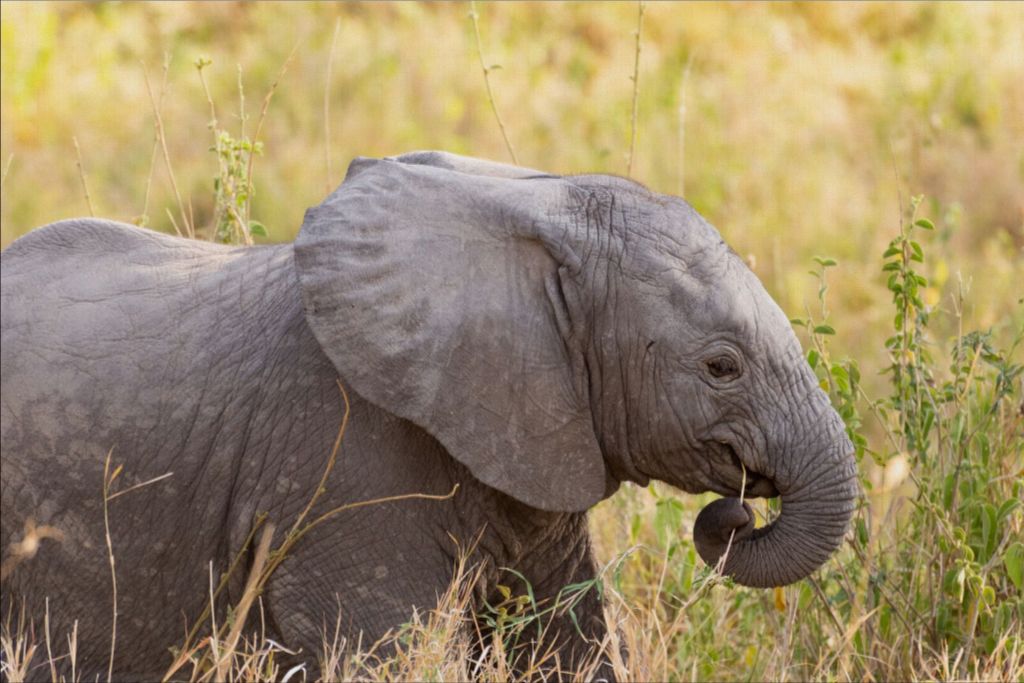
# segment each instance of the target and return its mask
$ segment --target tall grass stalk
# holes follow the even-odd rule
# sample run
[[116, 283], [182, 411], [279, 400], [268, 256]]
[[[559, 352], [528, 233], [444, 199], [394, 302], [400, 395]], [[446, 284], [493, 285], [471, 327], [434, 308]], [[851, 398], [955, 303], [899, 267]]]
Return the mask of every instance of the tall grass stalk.
[[639, 66], [642, 47], [642, 34], [645, 5], [644, 0], [637, 0], [637, 26], [635, 32], [634, 66], [631, 78], [632, 84], [632, 96], [629, 144], [627, 158], [627, 177], [632, 177], [632, 173], [637, 135], [637, 119], [639, 99]]
[[[153, 112], [156, 139], [161, 149], [166, 171], [172, 187], [177, 204], [179, 214], [182, 224], [185, 228], [184, 234], [167, 208], [168, 215], [176, 232], [180, 236], [187, 236], [191, 238], [195, 238], [194, 222], [190, 220], [189, 216], [186, 212], [173, 170], [168, 149], [161, 109], [158, 105], [153, 93], [148, 74], [148, 70], [144, 64], [142, 71], [146, 89]], [[167, 69], [168, 60], [165, 58], [165, 74]]]
[[328, 193], [332, 188], [335, 182], [332, 166], [331, 150], [332, 146], [330, 108], [330, 90], [332, 79], [332, 70], [337, 42], [340, 31], [341, 21], [340, 16], [336, 21], [326, 64], [326, 73], [324, 83], [323, 108], [325, 175], [324, 193]]
[[94, 217], [96, 215], [88, 188], [85, 171], [82, 161], [81, 152], [77, 137], [73, 136], [72, 140], [76, 156], [76, 165], [86, 205], [90, 216]]
[[483, 55], [483, 51], [478, 22], [478, 14], [475, 1], [471, 0], [469, 16], [472, 22], [478, 59], [482, 70], [488, 100], [513, 164], [519, 164], [515, 150], [510, 140], [504, 123], [500, 115], [493, 93], [490, 82], [490, 71], [501, 68], [500, 64], [487, 65]]

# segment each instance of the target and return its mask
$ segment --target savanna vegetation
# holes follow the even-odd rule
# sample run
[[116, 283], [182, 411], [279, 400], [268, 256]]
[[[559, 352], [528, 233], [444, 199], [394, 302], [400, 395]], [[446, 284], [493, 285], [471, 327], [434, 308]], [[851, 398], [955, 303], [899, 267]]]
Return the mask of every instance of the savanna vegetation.
[[[1024, 133], [1024, 5], [1007, 3], [833, 4], [349, 4], [0, 4], [0, 165], [0, 241], [5, 246], [32, 227], [88, 213], [206, 239], [243, 244], [293, 239], [306, 210], [340, 182], [349, 158], [439, 148], [564, 173], [591, 171], [629, 175], [655, 190], [684, 195], [747, 261], [798, 328], [808, 356], [856, 443], [864, 493], [845, 546], [812, 578], [774, 592], [741, 588], [712, 574], [698, 559], [689, 535], [696, 513], [712, 496], [687, 496], [666, 487], [626, 487], [592, 513], [609, 619], [617, 628], [606, 647], [622, 680], [1024, 680]], [[509, 677], [508, 651], [541, 607], [519, 594], [481, 614], [467, 615], [469, 565], [463, 582], [394, 636], [398, 654], [380, 661], [368, 650], [344, 656], [327, 632], [322, 671], [287, 671], [279, 644], [224, 624], [201, 630], [178, 650], [174, 678], [266, 679], [280, 677], [446, 680]], [[75, 638], [5, 614], [1, 661], [9, 680], [50, 678], [49, 657], [74, 657]], [[496, 635], [471, 664], [466, 619], [495, 627]]]

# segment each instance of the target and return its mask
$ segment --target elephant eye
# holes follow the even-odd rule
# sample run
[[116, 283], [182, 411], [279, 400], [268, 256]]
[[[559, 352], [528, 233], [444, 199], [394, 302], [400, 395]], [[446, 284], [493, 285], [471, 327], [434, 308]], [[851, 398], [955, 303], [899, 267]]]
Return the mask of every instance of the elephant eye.
[[739, 373], [739, 365], [734, 357], [727, 355], [721, 355], [706, 361], [706, 365], [710, 374], [714, 377], [719, 379], [728, 377], [737, 376]]

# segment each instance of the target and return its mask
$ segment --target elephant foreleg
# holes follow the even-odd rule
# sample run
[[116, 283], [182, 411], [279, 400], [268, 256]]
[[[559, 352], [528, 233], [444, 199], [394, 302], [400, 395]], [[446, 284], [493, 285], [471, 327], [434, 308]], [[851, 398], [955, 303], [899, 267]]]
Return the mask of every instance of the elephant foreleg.
[[[614, 680], [610, 662], [600, 653], [607, 631], [602, 602], [602, 587], [591, 552], [589, 536], [584, 528], [571, 539], [563, 539], [558, 548], [546, 553], [537, 553], [536, 560], [507, 575], [502, 583], [510, 587], [510, 599], [501, 594], [498, 600], [504, 600], [505, 613], [519, 613], [522, 618], [510, 620], [519, 624], [506, 634], [506, 648], [510, 650], [515, 669], [524, 674], [534, 674], [533, 678], [551, 680], [569, 680], [575, 678], [574, 674], [586, 668], [591, 668], [589, 680]], [[518, 606], [515, 597], [532, 594], [532, 602], [520, 597]], [[597, 669], [590, 667], [598, 661]]]

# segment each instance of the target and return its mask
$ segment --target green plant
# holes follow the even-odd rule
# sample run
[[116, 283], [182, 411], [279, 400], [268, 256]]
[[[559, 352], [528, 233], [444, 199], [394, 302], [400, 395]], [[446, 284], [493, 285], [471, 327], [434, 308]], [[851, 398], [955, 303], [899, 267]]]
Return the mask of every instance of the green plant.
[[[862, 400], [881, 422], [884, 447], [871, 452], [883, 472], [882, 491], [874, 491], [870, 477], [862, 480], [868, 495], [885, 496], [889, 504], [883, 521], [872, 521], [867, 504], [861, 506], [850, 543], [854, 552], [833, 578], [839, 586], [828, 601], [841, 622], [850, 623], [861, 609], [867, 623], [854, 637], [855, 650], [863, 657], [893, 656], [893, 648], [906, 649], [899, 655], [907, 663], [922, 665], [921, 658], [946, 662], [938, 676], [981, 676], [979, 651], [998, 661], [1021, 650], [1024, 603], [1022, 592], [1024, 466], [1020, 377], [1024, 367], [1011, 361], [1024, 336], [1024, 329], [1013, 332], [1008, 349], [999, 350], [994, 330], [962, 331], [963, 284], [951, 299], [960, 329], [948, 348], [948, 371], [937, 358], [942, 348], [930, 335], [929, 322], [943, 310], [925, 304], [925, 251], [915, 231], [935, 228], [929, 219], [915, 217], [922, 198], [913, 197], [909, 217], [883, 254], [883, 267], [894, 310], [891, 335], [884, 343], [888, 356], [889, 396], [872, 402], [859, 391], [856, 364], [831, 362], [824, 339], [835, 332], [830, 325], [798, 320], [812, 331], [813, 347], [807, 356], [846, 422], [860, 454], [867, 449], [856, 407]], [[825, 269], [836, 264], [830, 259], [816, 259], [824, 319]], [[900, 495], [901, 471], [910, 477], [907, 494]], [[907, 498], [913, 505], [906, 513], [898, 505]]]
[[240, 133], [237, 138], [220, 126], [216, 113], [216, 109], [203, 73], [204, 69], [213, 63], [210, 59], [199, 57], [194, 63], [210, 108], [208, 127], [214, 135], [214, 145], [209, 149], [217, 156], [218, 172], [213, 181], [215, 200], [212, 237], [214, 241], [231, 244], [252, 244], [254, 236], [267, 236], [264, 224], [249, 218], [251, 199], [253, 191], [252, 168], [254, 157], [263, 155], [263, 142], [249, 138], [245, 133], [246, 120], [244, 90], [242, 84], [240, 70], [238, 82]]

